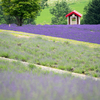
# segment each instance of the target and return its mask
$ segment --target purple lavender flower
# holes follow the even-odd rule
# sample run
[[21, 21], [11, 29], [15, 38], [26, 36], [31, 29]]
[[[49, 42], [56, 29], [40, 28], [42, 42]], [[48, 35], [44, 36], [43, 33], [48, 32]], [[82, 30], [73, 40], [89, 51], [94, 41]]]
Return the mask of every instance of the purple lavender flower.
[[[64, 77], [60, 75], [54, 75], [51, 73], [44, 75], [45, 74], [40, 74], [40, 75], [27, 72], [23, 73], [10, 72], [4, 71], [5, 72], [0, 72], [0, 100], [17, 100], [19, 97], [19, 100], [72, 100], [99, 100], [100, 96], [100, 81], [95, 81], [89, 78], [84, 80], [83, 80], [79, 78], [73, 78], [70, 76], [68, 76]], [[9, 99], [12, 98], [14, 99]]]
[[33, 25], [29, 24], [29, 25], [18, 26], [14, 24], [11, 24], [10, 28], [9, 25], [3, 24], [1, 24], [0, 27], [0, 29], [11, 30], [25, 32], [30, 33], [43, 35], [57, 37], [63, 38], [76, 40], [81, 41], [87, 42], [100, 44], [100, 24], [96, 25]]

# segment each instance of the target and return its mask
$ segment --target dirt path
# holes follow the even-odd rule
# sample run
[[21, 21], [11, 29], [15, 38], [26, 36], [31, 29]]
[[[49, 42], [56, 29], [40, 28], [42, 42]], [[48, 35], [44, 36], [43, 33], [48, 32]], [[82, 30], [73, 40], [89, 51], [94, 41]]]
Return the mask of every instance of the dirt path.
[[[97, 78], [89, 76], [82, 74], [80, 74], [72, 72], [62, 70], [48, 67], [40, 65], [34, 64], [36, 67], [39, 67], [43, 70], [52, 71], [58, 73], [62, 73], [60, 74], [64, 73], [71, 74], [73, 76], [81, 78], [81, 79], [92, 78], [92, 79], [97, 81], [98, 79], [100, 82], [100, 78]], [[0, 59], [2, 59], [7, 60], [13, 62], [11, 61], [16, 61], [16, 62], [20, 60], [9, 59], [9, 58], [0, 57]], [[30, 63], [26, 62], [20, 61], [22, 64], [23, 62], [23, 64], [28, 66]]]

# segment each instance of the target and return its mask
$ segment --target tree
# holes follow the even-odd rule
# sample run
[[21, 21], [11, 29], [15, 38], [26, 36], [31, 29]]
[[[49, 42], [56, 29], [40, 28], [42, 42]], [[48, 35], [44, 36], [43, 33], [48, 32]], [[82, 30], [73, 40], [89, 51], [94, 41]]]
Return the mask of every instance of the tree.
[[[8, 15], [4, 15], [3, 10], [1, 5], [0, 6], [0, 24], [10, 24], [14, 23], [17, 24], [16, 18], [13, 16]], [[23, 23], [24, 24], [35, 24], [36, 25], [35, 21], [33, 20], [35, 19], [29, 18], [27, 19], [25, 19]], [[0, 5], [1, 3], [1, 2], [0, 0]]]
[[17, 25], [19, 26], [23, 26], [21, 25], [23, 24], [25, 19], [31, 18], [35, 19], [35, 17], [38, 13], [40, 10], [40, 0], [23, 0], [25, 1], [21, 0], [1, 0], [2, 4], [1, 5], [3, 8], [4, 14], [7, 15], [14, 16], [15, 17], [17, 21]]
[[69, 6], [65, 0], [63, 0], [60, 2], [58, 1], [56, 2], [54, 7], [50, 9], [50, 13], [54, 15], [54, 17], [52, 17], [51, 22], [51, 24], [67, 24], [67, 20], [65, 16], [67, 14], [72, 11], [71, 10], [69, 7]]
[[82, 21], [81, 19], [81, 24], [100, 24], [100, 0], [93, 0], [89, 2], [84, 8], [84, 13]]
[[[5, 21], [2, 9], [2, 6], [0, 6], [0, 24], [4, 23], [3, 24], [7, 22]], [[0, 3], [1, 5], [1, 1]]]
[[40, 5], [43, 10], [44, 8], [49, 6], [47, 3], [48, 0], [42, 0], [41, 4]]
[[[15, 18], [9, 15], [4, 15], [3, 10], [1, 5], [0, 6], [0, 24], [8, 24], [15, 23]], [[0, 5], [1, 3], [1, 2], [0, 0]]]
[[27, 20], [26, 18], [23, 24], [31, 24], [36, 25], [36, 23], [34, 19], [32, 18], [28, 18]]

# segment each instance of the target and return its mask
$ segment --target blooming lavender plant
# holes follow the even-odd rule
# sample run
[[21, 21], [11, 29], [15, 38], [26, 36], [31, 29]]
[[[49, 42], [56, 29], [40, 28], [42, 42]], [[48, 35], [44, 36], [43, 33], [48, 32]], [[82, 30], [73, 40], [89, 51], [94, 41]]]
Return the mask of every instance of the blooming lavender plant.
[[63, 38], [76, 40], [80, 41], [84, 41], [87, 42], [100, 44], [100, 25], [34, 25], [28, 24], [30, 25], [25, 25], [21, 26], [21, 27], [14, 24], [11, 24], [10, 28], [9, 26], [5, 24], [1, 24], [0, 27], [0, 29], [10, 30], [19, 31], [26, 32], [30, 33], [43, 35], [57, 37]]
[[64, 74], [64, 77], [62, 73], [62, 75], [53, 73], [54, 72], [46, 73], [42, 72], [42, 70], [33, 66], [34, 65], [30, 65], [22, 64], [21, 62], [2, 60], [4, 59], [0, 59], [0, 100], [99, 100], [100, 96], [100, 80], [97, 80], [97, 81], [90, 78], [84, 79], [77, 78], [73, 77], [70, 75]]
[[[4, 31], [1, 32], [0, 33], [0, 57], [2, 57], [19, 60], [22, 61], [36, 64], [51, 67], [61, 69], [63, 70], [67, 70], [72, 72], [79, 73], [96, 77], [100, 77], [100, 60], [99, 62], [100, 56], [100, 47], [95, 48], [91, 48], [87, 46], [83, 45], [72, 44], [67, 41], [63, 43], [62, 42], [58, 42], [48, 41], [46, 38], [46, 37], [42, 39], [42, 37], [24, 38], [19, 38], [10, 34], [7, 34], [10, 32], [6, 31], [6, 35]], [[18, 31], [16, 34], [19, 33]]]
[[0, 73], [0, 100], [99, 100], [100, 98], [100, 94], [99, 96], [100, 90], [100, 81], [95, 81], [91, 79], [81, 80], [83, 79], [75, 78], [71, 78], [71, 76], [68, 76], [64, 77], [59, 75], [55, 75], [51, 73], [44, 75], [45, 74], [40, 74], [40, 75], [27, 72], [23, 73], [9, 72], [5, 71]]

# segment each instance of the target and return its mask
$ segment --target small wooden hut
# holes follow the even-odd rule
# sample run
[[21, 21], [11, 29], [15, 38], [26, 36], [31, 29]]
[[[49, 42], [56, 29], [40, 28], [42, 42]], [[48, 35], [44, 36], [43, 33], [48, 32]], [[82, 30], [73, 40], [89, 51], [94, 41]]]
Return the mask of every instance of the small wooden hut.
[[83, 14], [81, 14], [78, 12], [74, 10], [75, 11], [73, 11], [66, 15], [67, 19], [67, 24], [69, 25], [80, 24], [80, 19], [82, 15]]

